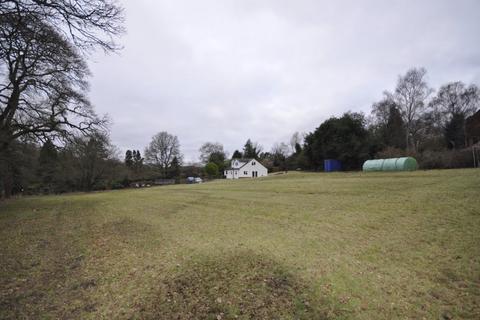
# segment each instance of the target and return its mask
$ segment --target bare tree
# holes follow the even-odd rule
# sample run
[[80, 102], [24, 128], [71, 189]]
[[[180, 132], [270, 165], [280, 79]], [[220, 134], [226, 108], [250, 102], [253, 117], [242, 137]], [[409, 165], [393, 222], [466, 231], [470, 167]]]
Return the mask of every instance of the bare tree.
[[177, 136], [172, 135], [167, 132], [160, 132], [153, 136], [151, 141], [149, 145], [145, 150], [145, 157], [147, 162], [151, 164], [155, 165], [160, 168], [165, 178], [167, 176], [168, 170], [171, 165], [174, 158], [176, 158], [179, 162], [182, 157], [180, 151], [180, 145]]
[[388, 92], [385, 93], [388, 98], [395, 102], [401, 113], [406, 129], [405, 141], [407, 149], [412, 147], [415, 148], [415, 139], [418, 132], [421, 128], [420, 124], [420, 120], [427, 105], [427, 100], [433, 91], [428, 85], [425, 79], [427, 71], [423, 68], [413, 68], [408, 70], [405, 75], [399, 77], [395, 91], [393, 94]]
[[298, 145], [302, 145], [303, 143], [304, 137], [305, 136], [297, 131], [292, 136], [290, 140], [290, 144], [291, 152], [294, 153], [296, 152], [297, 146]]
[[461, 82], [453, 82], [445, 85], [440, 88], [437, 94], [431, 101], [432, 112], [437, 118], [440, 125], [443, 130], [449, 146], [455, 147], [467, 144], [466, 130], [465, 121], [467, 117], [475, 113], [480, 106], [480, 91], [478, 87], [473, 84], [467, 87]]
[[50, 1], [38, 0], [0, 0], [0, 85], [0, 150], [6, 148], [10, 142], [19, 137], [27, 135], [39, 138], [49, 134], [58, 133], [65, 134], [70, 129], [85, 131], [103, 123], [95, 115], [85, 94], [88, 88], [86, 80], [89, 74], [87, 66], [79, 50], [85, 52], [98, 47], [108, 51], [117, 50], [113, 37], [124, 31], [121, 25], [123, 19], [122, 10], [114, 1], [88, 0], [71, 1], [67, 0]]
[[[87, 79], [89, 72], [82, 53], [87, 53], [96, 48], [101, 48], [106, 52], [115, 50], [119, 48], [112, 39], [123, 31], [121, 24], [123, 20], [122, 9], [112, 0], [60, 0], [56, 1], [34, 0], [0, 0], [0, 152], [5, 154], [9, 152], [9, 145], [17, 139], [55, 140], [60, 137], [71, 137], [78, 133], [90, 134], [101, 129], [107, 119], [101, 119], [95, 114], [86, 94], [88, 90]], [[4, 184], [5, 195], [9, 195], [9, 187]], [[11, 174], [11, 170], [6, 165], [5, 174]]]
[[271, 153], [272, 155], [281, 157], [285, 159], [286, 158], [290, 155], [291, 151], [286, 143], [282, 142], [278, 143], [275, 143], [272, 147]]
[[222, 155], [225, 160], [228, 156], [224, 149], [223, 145], [221, 143], [217, 142], [206, 142], [201, 146], [199, 150], [200, 154], [200, 158], [201, 162], [205, 164], [210, 161], [210, 156], [211, 158], [212, 154]]
[[448, 121], [455, 115], [463, 115], [465, 118], [475, 113], [480, 106], [480, 91], [478, 87], [473, 84], [467, 87], [461, 82], [453, 82], [445, 85], [440, 88], [436, 96], [432, 99], [431, 104], [436, 111], [441, 114], [444, 121]]
[[0, 0], [0, 16], [17, 16], [17, 20], [27, 16], [36, 17], [45, 24], [55, 29], [55, 31], [72, 40], [74, 45], [83, 51], [91, 51], [98, 47], [106, 51], [118, 50], [120, 47], [115, 43], [114, 38], [124, 32], [123, 25], [124, 20], [123, 9], [118, 5], [116, 0], [57, 0], [53, 1], [43, 0]]
[[4, 76], [5, 81], [0, 84], [0, 150], [6, 150], [10, 142], [20, 137], [27, 136], [44, 140], [66, 135], [72, 131], [91, 132], [104, 124], [105, 120], [97, 117], [86, 96], [88, 85], [86, 81], [89, 71], [85, 62], [65, 38], [48, 25], [43, 23], [39, 17], [25, 16], [19, 22], [17, 15], [3, 15], [0, 19], [0, 58], [3, 63], [1, 70]]

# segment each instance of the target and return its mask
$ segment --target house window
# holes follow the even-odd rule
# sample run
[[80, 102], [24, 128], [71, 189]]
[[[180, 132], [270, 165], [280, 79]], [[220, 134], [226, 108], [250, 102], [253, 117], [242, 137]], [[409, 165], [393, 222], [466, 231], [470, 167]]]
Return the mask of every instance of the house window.
[[254, 161], [253, 160], [252, 165], [255, 165], [257, 163]]
[[248, 171], [244, 171], [244, 175], [248, 175]]

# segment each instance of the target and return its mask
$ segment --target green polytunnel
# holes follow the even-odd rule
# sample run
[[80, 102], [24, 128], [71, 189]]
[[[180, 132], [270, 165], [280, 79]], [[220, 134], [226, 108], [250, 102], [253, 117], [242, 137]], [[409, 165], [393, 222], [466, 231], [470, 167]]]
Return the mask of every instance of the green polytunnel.
[[412, 171], [416, 170], [418, 166], [415, 158], [411, 157], [403, 157], [399, 158], [379, 159], [365, 161], [363, 165], [363, 171]]

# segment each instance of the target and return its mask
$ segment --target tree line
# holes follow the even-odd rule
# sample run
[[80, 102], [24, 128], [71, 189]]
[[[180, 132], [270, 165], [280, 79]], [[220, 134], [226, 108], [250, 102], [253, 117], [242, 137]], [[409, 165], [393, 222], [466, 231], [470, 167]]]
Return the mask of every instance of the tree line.
[[382, 157], [415, 156], [423, 168], [471, 167], [471, 153], [467, 148], [470, 144], [466, 122], [479, 109], [480, 93], [476, 85], [466, 85], [461, 82], [451, 82], [442, 86], [435, 92], [426, 82], [426, 70], [421, 68], [410, 70], [400, 77], [393, 92], [385, 91], [381, 100], [372, 104], [370, 114], [347, 112], [339, 117], [332, 117], [326, 120], [310, 133], [295, 132], [288, 142], [276, 142], [270, 150], [265, 150], [260, 143], [247, 139], [243, 147], [236, 150], [230, 156], [220, 142], [206, 142], [199, 149], [201, 166], [184, 165], [178, 137], [165, 131], [155, 134], [143, 152], [137, 149], [126, 150], [123, 158], [117, 148], [111, 144], [107, 132], [95, 131], [86, 135], [70, 137], [59, 147], [49, 138], [42, 143], [26, 140], [16, 140], [11, 143], [9, 157], [3, 157], [2, 164], [11, 170], [12, 192], [55, 193], [82, 190], [86, 191], [121, 188], [141, 184], [152, 184], [159, 180], [171, 179], [178, 182], [189, 176], [199, 176], [207, 178], [221, 178], [233, 158], [255, 158], [262, 162], [271, 172], [289, 170], [321, 170], [325, 159], [341, 160], [344, 170], [358, 170], [366, 159]]
[[[264, 153], [261, 144], [247, 140], [243, 150], [235, 150], [231, 158], [258, 158], [270, 171], [285, 170], [321, 170], [325, 159], [336, 159], [341, 161], [345, 170], [359, 170], [365, 160], [372, 158], [383, 158], [407, 156], [415, 156], [423, 168], [451, 168], [472, 166], [472, 151], [468, 147], [480, 141], [480, 90], [476, 84], [467, 85], [459, 81], [444, 84], [436, 91], [429, 85], [426, 78], [427, 72], [425, 68], [413, 68], [398, 77], [396, 86], [393, 91], [384, 91], [382, 100], [372, 103], [370, 115], [356, 112], [347, 112], [339, 117], [332, 117], [326, 120], [312, 132], [306, 134], [294, 133], [289, 142], [275, 143], [270, 151]], [[221, 162], [213, 160], [209, 161], [221, 169], [228, 165], [228, 161]], [[222, 150], [217, 142], [217, 149]], [[203, 156], [204, 163], [207, 157]]]
[[184, 165], [178, 137], [163, 131], [155, 135], [143, 153], [134, 147], [123, 155], [110, 143], [108, 118], [97, 115], [88, 98], [89, 73], [87, 61], [91, 53], [97, 50], [112, 52], [120, 49], [115, 40], [123, 33], [124, 9], [114, 0], [80, 0], [74, 1], [0, 0], [0, 190], [3, 197], [17, 192], [54, 193], [82, 190], [86, 191], [127, 187], [139, 182], [152, 182], [163, 179], [180, 180], [187, 176], [221, 177], [233, 158], [258, 158], [270, 171], [285, 170], [320, 170], [324, 159], [339, 159], [347, 170], [359, 169], [363, 161], [368, 158], [407, 155], [415, 155], [424, 168], [468, 166], [466, 148], [479, 137], [469, 135], [468, 122], [479, 107], [479, 91], [477, 85], [458, 82], [447, 83], [434, 92], [426, 80], [426, 69], [414, 68], [401, 75], [393, 91], [385, 91], [382, 100], [373, 103], [370, 115], [351, 112], [328, 119], [310, 133], [294, 133], [289, 142], [279, 142], [266, 152], [260, 144], [249, 139], [230, 156], [220, 142], [206, 142], [199, 150], [202, 167]]

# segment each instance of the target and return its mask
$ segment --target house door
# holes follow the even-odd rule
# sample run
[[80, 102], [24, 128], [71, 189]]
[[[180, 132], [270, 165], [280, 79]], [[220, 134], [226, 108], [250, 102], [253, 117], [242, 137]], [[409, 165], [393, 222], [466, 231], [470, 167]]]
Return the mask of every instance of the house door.
[[252, 178], [255, 177], [255, 173], [256, 172], [252, 171]]

